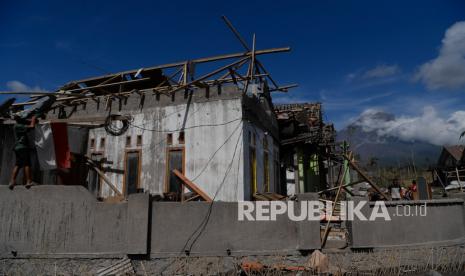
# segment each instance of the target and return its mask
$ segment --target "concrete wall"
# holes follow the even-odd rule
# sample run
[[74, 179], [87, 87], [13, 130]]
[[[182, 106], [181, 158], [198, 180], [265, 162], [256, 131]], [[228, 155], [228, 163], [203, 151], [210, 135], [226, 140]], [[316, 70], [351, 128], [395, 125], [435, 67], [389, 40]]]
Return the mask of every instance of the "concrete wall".
[[[407, 246], [429, 246], [437, 244], [444, 245], [449, 243], [454, 244], [461, 243], [465, 243], [465, 217], [464, 204], [463, 200], [457, 199], [447, 199], [445, 200], [435, 200], [386, 202], [387, 208], [391, 221], [386, 221], [380, 218], [373, 221], [363, 221], [356, 219], [349, 224], [350, 242], [352, 248], [369, 248], [384, 247]], [[415, 215], [406, 216], [407, 211], [404, 212], [403, 206], [407, 206], [405, 210], [410, 210], [411, 214], [420, 214], [415, 212], [423, 203], [427, 203], [426, 212], [426, 216]], [[364, 206], [362, 212], [367, 218], [372, 213], [374, 202]]]
[[[212, 207], [208, 222], [192, 247], [189, 254], [205, 256], [211, 255], [218, 256], [235, 255], [258, 255], [283, 254], [287, 253], [294, 254], [301, 250], [319, 249], [321, 245], [320, 240], [320, 221], [311, 221], [295, 222], [290, 220], [285, 216], [278, 216], [276, 221], [238, 221], [238, 213], [237, 203], [227, 202], [215, 202]], [[190, 248], [191, 243], [196, 237], [196, 231], [209, 213], [209, 204], [202, 202], [180, 204], [173, 202], [153, 202], [152, 209], [151, 256], [155, 257], [166, 256], [178, 256], [185, 253], [185, 250]]]
[[[7, 258], [33, 256], [63, 256], [71, 258], [75, 256], [116, 257], [128, 254], [150, 254], [154, 257], [180, 256], [189, 250], [191, 255], [203, 256], [297, 254], [301, 251], [320, 249], [320, 221], [307, 221], [297, 222], [289, 220], [286, 215], [278, 216], [276, 221], [238, 221], [238, 202], [216, 202], [212, 205], [205, 202], [180, 203], [176, 202], [150, 202], [148, 194], [131, 194], [127, 201], [112, 204], [99, 202], [82, 186], [35, 186], [28, 190], [20, 185], [11, 191], [5, 186], [0, 186], [0, 258]], [[373, 222], [356, 220], [348, 224], [352, 248], [372, 248], [416, 246], [443, 246], [465, 243], [465, 221], [463, 200], [449, 200], [406, 202], [388, 202], [388, 211], [392, 220], [386, 221], [380, 219]], [[427, 216], [395, 217], [397, 203], [412, 207], [427, 202]], [[316, 199], [314, 194], [302, 194], [297, 197], [299, 201]], [[367, 217], [371, 212], [372, 206], [366, 206], [362, 211]], [[208, 222], [205, 226], [201, 224], [208, 216]]]
[[0, 256], [5, 257], [35, 255], [63, 255], [67, 256], [78, 255], [104, 255], [147, 254], [148, 222], [149, 200], [148, 195], [141, 194], [131, 195], [126, 203], [111, 204], [97, 202], [93, 196], [82, 186], [35, 186], [28, 190], [18, 185], [13, 191], [4, 186], [0, 186]]
[[[210, 204], [205, 202], [180, 203], [176, 202], [153, 202], [151, 208], [148, 194], [131, 194], [127, 201], [119, 203], [107, 203], [97, 202], [87, 190], [80, 186], [54, 186], [35, 186], [28, 190], [20, 186], [11, 191], [6, 187], [0, 187], [0, 257], [55, 256], [69, 257], [98, 256], [103, 257], [120, 256], [126, 254], [146, 254], [150, 252], [152, 256], [178, 256], [189, 238], [208, 214]], [[264, 222], [237, 221], [237, 203], [227, 202], [215, 202], [211, 210], [209, 221], [198, 238], [191, 251], [192, 255], [228, 255], [228, 248], [231, 255], [293, 254], [301, 250], [308, 250], [320, 248], [319, 222], [292, 222], [285, 216], [278, 216], [278, 221]]]

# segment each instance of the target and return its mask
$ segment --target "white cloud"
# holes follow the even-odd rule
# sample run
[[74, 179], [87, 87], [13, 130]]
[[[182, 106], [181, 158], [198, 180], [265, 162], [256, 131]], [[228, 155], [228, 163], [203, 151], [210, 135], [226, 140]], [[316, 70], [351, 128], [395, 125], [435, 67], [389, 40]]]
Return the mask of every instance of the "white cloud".
[[464, 141], [459, 141], [459, 137], [462, 131], [465, 130], [465, 111], [455, 111], [446, 118], [441, 117], [432, 106], [426, 106], [423, 111], [419, 116], [403, 116], [386, 120], [386, 116], [378, 116], [382, 111], [374, 109], [365, 110], [354, 124], [361, 126], [364, 131], [368, 132], [375, 131], [379, 137], [396, 137], [404, 141], [422, 141], [437, 145], [457, 144]]
[[400, 70], [399, 66], [395, 65], [379, 65], [367, 71], [363, 74], [362, 78], [367, 79], [378, 78], [382, 78], [392, 76], [397, 74], [401, 71]]
[[29, 91], [38, 92], [47, 92], [46, 90], [41, 88], [42, 87], [36, 86], [32, 87], [25, 84], [19, 81], [15, 80], [11, 81], [9, 81], [5, 84], [8, 88], [9, 89], [16, 92], [31, 92]]
[[431, 90], [443, 88], [454, 89], [465, 87], [465, 21], [454, 23], [446, 32], [442, 42], [438, 57], [420, 66], [419, 70], [416, 74], [414, 79], [422, 81]]
[[367, 70], [365, 69], [360, 69], [354, 72], [350, 73], [345, 76], [345, 80], [348, 82], [364, 80], [362, 81], [382, 81], [390, 76], [392, 78], [400, 73], [401, 73], [401, 68], [397, 65], [389, 65], [383, 64]]

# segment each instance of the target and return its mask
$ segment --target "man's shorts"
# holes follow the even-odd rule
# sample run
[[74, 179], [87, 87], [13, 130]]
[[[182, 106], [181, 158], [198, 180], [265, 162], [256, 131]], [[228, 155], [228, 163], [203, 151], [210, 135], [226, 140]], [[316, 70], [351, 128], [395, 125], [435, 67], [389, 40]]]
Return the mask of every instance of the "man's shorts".
[[19, 167], [24, 167], [29, 166], [31, 165], [30, 156], [30, 150], [28, 149], [21, 149], [17, 150], [14, 150], [15, 153], [16, 161], [15, 165]]

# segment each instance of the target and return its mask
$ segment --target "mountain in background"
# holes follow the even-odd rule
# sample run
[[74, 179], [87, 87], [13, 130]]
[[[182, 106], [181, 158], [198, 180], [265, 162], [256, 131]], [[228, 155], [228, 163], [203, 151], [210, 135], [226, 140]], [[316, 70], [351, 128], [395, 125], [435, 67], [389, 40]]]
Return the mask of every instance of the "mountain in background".
[[[364, 114], [345, 128], [337, 132], [337, 141], [347, 140], [351, 150], [359, 157], [362, 164], [367, 164], [374, 157], [378, 165], [383, 166], [404, 166], [411, 165], [413, 159], [416, 166], [423, 167], [436, 163], [440, 153], [441, 147], [430, 143], [418, 141], [404, 141], [396, 137], [388, 136], [382, 136], [378, 135], [377, 131], [365, 131], [361, 125], [364, 120], [369, 119], [381, 122], [386, 121], [390, 121], [395, 119], [394, 115], [380, 111], [375, 113]], [[368, 118], [362, 116], [373, 116]]]

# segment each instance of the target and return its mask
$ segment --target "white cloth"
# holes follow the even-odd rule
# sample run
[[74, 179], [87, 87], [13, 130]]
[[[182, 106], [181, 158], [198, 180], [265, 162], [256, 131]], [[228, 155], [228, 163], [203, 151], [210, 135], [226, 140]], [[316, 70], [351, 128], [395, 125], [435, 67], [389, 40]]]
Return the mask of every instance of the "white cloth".
[[53, 135], [52, 130], [50, 124], [42, 124], [35, 127], [35, 137], [34, 141], [40, 166], [42, 170], [51, 170], [57, 168], [55, 150]]
[[400, 188], [391, 188], [391, 197], [394, 199], [399, 199], [401, 198], [400, 193]]

